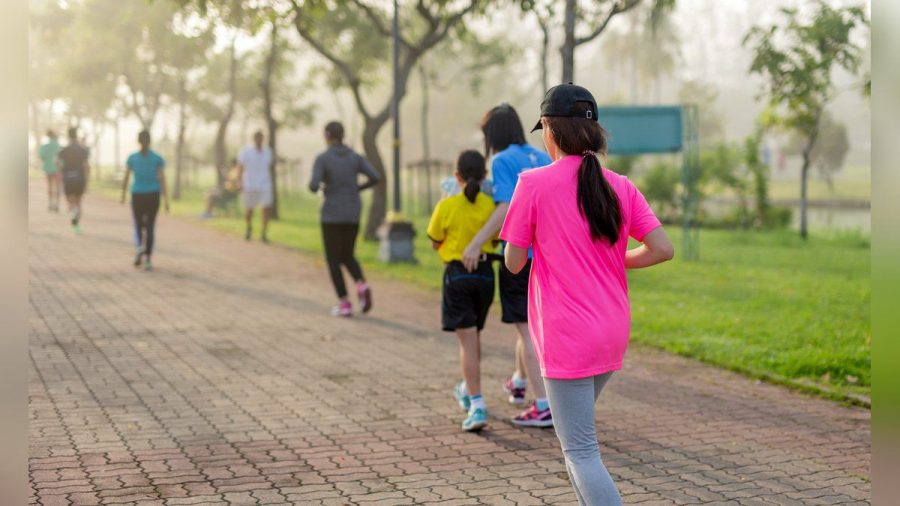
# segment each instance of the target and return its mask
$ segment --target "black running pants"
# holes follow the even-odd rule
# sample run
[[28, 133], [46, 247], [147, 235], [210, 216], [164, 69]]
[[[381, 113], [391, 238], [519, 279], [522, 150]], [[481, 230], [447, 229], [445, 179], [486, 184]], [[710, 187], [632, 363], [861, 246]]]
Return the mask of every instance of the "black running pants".
[[355, 244], [359, 229], [359, 223], [321, 223], [325, 255], [332, 281], [338, 298], [343, 298], [347, 296], [347, 290], [341, 269], [342, 264], [347, 270], [356, 282], [365, 280], [361, 268], [355, 257]]

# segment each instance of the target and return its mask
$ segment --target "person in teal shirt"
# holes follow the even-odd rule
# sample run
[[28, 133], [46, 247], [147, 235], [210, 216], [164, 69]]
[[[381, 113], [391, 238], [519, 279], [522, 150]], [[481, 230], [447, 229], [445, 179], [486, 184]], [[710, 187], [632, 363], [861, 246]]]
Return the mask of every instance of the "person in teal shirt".
[[160, 196], [164, 200], [166, 212], [170, 211], [164, 171], [165, 161], [161, 156], [150, 148], [151, 137], [149, 131], [140, 131], [138, 138], [140, 150], [130, 155], [126, 162], [127, 170], [123, 179], [121, 201], [124, 205], [129, 181], [133, 173], [133, 181], [131, 185], [131, 200], [134, 225], [134, 239], [136, 250], [134, 266], [139, 268], [142, 263], [145, 270], [152, 270], [151, 259], [155, 236], [155, 223], [160, 204]]
[[58, 155], [61, 149], [56, 133], [52, 130], [48, 130], [46, 134], [48, 139], [47, 143], [40, 146], [39, 150], [39, 154], [42, 164], [42, 169], [46, 175], [48, 190], [48, 209], [52, 212], [58, 212], [60, 195], [60, 179], [59, 168], [57, 164]]

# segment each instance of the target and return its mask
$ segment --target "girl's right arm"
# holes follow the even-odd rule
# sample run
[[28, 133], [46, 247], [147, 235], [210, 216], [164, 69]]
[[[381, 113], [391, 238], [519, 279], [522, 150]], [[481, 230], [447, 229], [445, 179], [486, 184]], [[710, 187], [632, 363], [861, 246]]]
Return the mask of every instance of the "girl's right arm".
[[650, 232], [644, 237], [640, 246], [626, 251], [625, 260], [625, 267], [628, 269], [633, 269], [649, 267], [670, 260], [674, 257], [674, 246], [661, 225]]

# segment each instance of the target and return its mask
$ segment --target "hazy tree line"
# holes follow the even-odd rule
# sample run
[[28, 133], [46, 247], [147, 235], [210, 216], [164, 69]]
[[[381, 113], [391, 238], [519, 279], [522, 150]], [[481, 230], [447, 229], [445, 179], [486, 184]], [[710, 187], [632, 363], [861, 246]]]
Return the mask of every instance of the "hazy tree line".
[[[200, 125], [214, 128], [213, 142], [201, 157], [220, 170], [228, 164], [230, 133], [238, 116], [266, 125], [269, 142], [278, 161], [279, 131], [310, 123], [317, 107], [308, 97], [310, 89], [345, 90], [360, 121], [358, 135], [363, 151], [379, 173], [386, 176], [384, 156], [377, 137], [390, 119], [391, 94], [384, 92], [390, 78], [390, 3], [361, 0], [71, 0], [62, 4], [52, 0], [32, 1], [32, 128], [37, 139], [48, 111], [65, 109], [64, 123], [80, 126], [93, 142], [129, 118], [152, 130], [161, 115], [176, 122], [173, 196], [180, 195], [191, 130]], [[539, 63], [539, 88], [574, 80], [579, 46], [606, 37], [602, 61], [612, 78], [629, 80], [630, 95], [620, 102], [637, 103], [639, 93], [659, 103], [661, 84], [680, 60], [678, 34], [669, 20], [676, 0], [459, 0], [419, 0], [401, 2], [399, 97], [407, 95], [411, 78], [416, 75], [424, 98], [459, 83], [459, 75], [475, 90], [486, 70], [530, 50]], [[829, 98], [832, 66], [857, 71], [859, 51], [846, 36], [862, 19], [853, 11], [831, 9], [824, 29], [803, 32], [794, 45], [819, 67], [806, 71], [788, 68], [791, 58], [775, 51], [780, 40], [765, 42], [763, 27], [747, 36], [756, 53], [752, 70], [770, 78], [760, 97], [770, 102], [755, 139], [730, 146], [731, 154], [723, 155], [723, 146], [711, 146], [705, 157], [709, 176], [732, 188], [750, 188], [746, 181], [759, 179], [749, 147], [773, 127], [794, 131], [804, 160], [804, 181], [810, 165], [834, 163], [825, 148], [840, 144], [840, 123], [828, 118], [823, 109]], [[503, 34], [486, 35], [475, 29], [477, 23], [511, 11], [538, 24], [533, 47], [513, 47]], [[705, 144], [721, 139], [721, 113], [712, 107], [716, 91], [698, 81], [683, 84], [679, 99], [702, 104], [700, 131]], [[677, 208], [677, 180], [669, 169], [655, 168], [646, 176], [658, 191], [661, 205]], [[366, 236], [371, 239], [386, 213], [387, 184], [377, 186], [368, 216]], [[784, 84], [783, 74], [819, 81], [811, 91]], [[421, 105], [423, 159], [428, 160], [427, 98]], [[801, 102], [810, 106], [803, 119], [791, 115], [793, 104]], [[551, 76], [551, 60], [560, 62], [559, 80]], [[796, 99], [804, 93], [819, 93], [815, 98]], [[825, 53], [817, 50], [816, 44], [830, 45]], [[241, 42], [254, 37], [252, 49]], [[617, 24], [625, 30], [609, 30]]]

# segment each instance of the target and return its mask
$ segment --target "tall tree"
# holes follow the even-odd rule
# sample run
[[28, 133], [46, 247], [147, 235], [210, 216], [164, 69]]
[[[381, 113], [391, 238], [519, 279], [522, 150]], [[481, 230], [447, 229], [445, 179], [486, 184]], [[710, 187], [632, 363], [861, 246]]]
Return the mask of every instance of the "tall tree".
[[[333, 71], [350, 91], [358, 112], [363, 119], [362, 141], [365, 155], [379, 174], [386, 176], [385, 166], [377, 142], [378, 134], [391, 117], [392, 94], [382, 98], [380, 106], [372, 107], [372, 100], [363, 94], [383, 77], [384, 63], [389, 60], [389, 42], [392, 34], [388, 21], [390, 13], [382, 3], [378, 5], [368, 3], [364, 0], [348, 0], [337, 2], [325, 2], [321, 0], [279, 0], [267, 4], [284, 14], [291, 22], [297, 34], [316, 52], [328, 61]], [[398, 34], [401, 45], [397, 86], [398, 100], [406, 96], [409, 77], [420, 58], [452, 35], [465, 29], [465, 22], [473, 14], [484, 11], [489, 2], [485, 0], [462, 0], [456, 3], [443, 0], [418, 0], [403, 14], [402, 33]], [[384, 220], [387, 208], [387, 187], [384, 180], [376, 186], [365, 229], [365, 237], [373, 241], [377, 229]], [[259, 4], [251, 0], [177, 0], [180, 4], [197, 6], [201, 12], [228, 4], [251, 8]]]
[[[311, 1], [291, 0], [294, 27], [299, 35], [317, 52], [329, 61], [351, 92], [357, 109], [363, 120], [362, 142], [366, 156], [380, 175], [386, 176], [385, 166], [377, 142], [378, 134], [390, 118], [392, 95], [385, 98], [379, 107], [373, 108], [363, 95], [363, 89], [374, 82], [378, 68], [388, 57], [388, 41], [392, 34], [387, 21], [389, 12], [360, 0], [352, 0], [334, 5]], [[406, 95], [408, 78], [421, 57], [433, 49], [454, 31], [463, 29], [466, 18], [471, 14], [483, 9], [488, 3], [484, 0], [471, 0], [455, 3], [438, 0], [418, 0], [403, 26], [403, 33], [398, 34], [401, 45], [397, 86], [398, 101]], [[387, 208], [387, 185], [383, 182], [375, 187], [364, 235], [368, 240], [374, 240], [377, 229], [384, 220]]]
[[205, 29], [196, 34], [180, 37], [177, 41], [177, 50], [173, 52], [173, 59], [167, 63], [172, 77], [172, 90], [168, 92], [174, 99], [177, 106], [178, 123], [175, 150], [175, 176], [172, 199], [180, 199], [182, 190], [185, 156], [186, 138], [188, 123], [191, 117], [190, 110], [193, 96], [197, 93], [197, 87], [205, 59], [213, 41], [213, 34], [211, 30]]
[[551, 32], [556, 14], [556, 6], [557, 2], [554, 0], [518, 0], [518, 6], [524, 12], [529, 12], [533, 14], [541, 31], [541, 43], [539, 55], [540, 71], [540, 80], [542, 93], [546, 92], [549, 87], [549, 49], [551, 36]]
[[[650, 2], [651, 21], [658, 19], [674, 7], [675, 0], [594, 0], [590, 1], [566, 0], [563, 15], [563, 26], [564, 36], [560, 51], [562, 62], [562, 82], [573, 82], [575, 67], [575, 51], [578, 47], [595, 39], [607, 29], [612, 19], [620, 14], [630, 11], [645, 2]], [[578, 30], [579, 22], [585, 29], [584, 33], [580, 35]]]
[[[818, 139], [810, 154], [810, 160], [811, 166], [817, 168], [820, 176], [824, 179], [828, 186], [830, 191], [834, 192], [834, 175], [843, 168], [850, 146], [848, 133], [846, 125], [833, 117], [829, 112], [824, 111], [820, 120]], [[789, 139], [784, 151], [787, 155], [801, 155], [806, 142], [804, 136], [794, 133]]]
[[296, 69], [289, 54], [297, 50], [281, 32], [282, 15], [274, 8], [265, 12], [264, 18], [269, 29], [268, 47], [263, 56], [261, 77], [259, 84], [262, 96], [262, 107], [268, 131], [268, 142], [273, 155], [273, 162], [270, 168], [273, 184], [274, 200], [272, 210], [272, 217], [277, 220], [279, 216], [278, 183], [278, 163], [279, 159], [278, 132], [281, 127], [293, 127], [303, 124], [309, 124], [312, 120], [313, 106], [304, 103], [302, 95], [307, 86], [303, 83], [292, 82], [296, 77]]
[[805, 239], [808, 235], [807, 213], [808, 203], [808, 176], [814, 150], [820, 135], [823, 112], [836, 93], [832, 72], [839, 67], [855, 75], [859, 70], [861, 59], [861, 49], [852, 39], [854, 28], [869, 25], [864, 7], [834, 8], [820, 0], [816, 0], [814, 12], [808, 20], [795, 9], [781, 9], [786, 24], [752, 28], [744, 38], [744, 45], [752, 45], [754, 54], [749, 71], [764, 77], [762, 94], [767, 100], [767, 107], [763, 114], [763, 124], [777, 125], [804, 137], [800, 186], [800, 235]]

